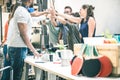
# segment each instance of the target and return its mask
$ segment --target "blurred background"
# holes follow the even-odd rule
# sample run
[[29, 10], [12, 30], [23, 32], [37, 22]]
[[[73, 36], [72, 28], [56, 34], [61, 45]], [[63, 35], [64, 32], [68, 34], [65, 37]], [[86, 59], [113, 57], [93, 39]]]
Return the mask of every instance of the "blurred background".
[[[111, 34], [120, 34], [120, 25], [119, 21], [120, 17], [120, 7], [119, 3], [120, 5], [120, 0], [53, 0], [54, 2], [55, 8], [58, 12], [63, 13], [64, 11], [64, 7], [67, 6], [71, 6], [73, 10], [73, 12], [79, 12], [80, 9], [83, 4], [90, 4], [94, 6], [95, 6], [95, 8], [94, 13], [97, 24], [96, 25], [97, 29], [96, 30], [96, 35], [100, 35], [104, 33], [107, 29]], [[0, 37], [4, 34], [2, 34], [3, 32], [2, 28], [5, 24], [6, 20], [7, 20], [10, 7], [10, 5], [15, 3], [16, 1], [20, 1], [18, 0], [0, 0], [1, 9], [0, 10], [0, 18], [3, 18], [1, 19], [0, 20]], [[34, 0], [34, 8], [39, 11], [42, 11], [48, 8], [49, 8], [49, 1], [51, 0]]]

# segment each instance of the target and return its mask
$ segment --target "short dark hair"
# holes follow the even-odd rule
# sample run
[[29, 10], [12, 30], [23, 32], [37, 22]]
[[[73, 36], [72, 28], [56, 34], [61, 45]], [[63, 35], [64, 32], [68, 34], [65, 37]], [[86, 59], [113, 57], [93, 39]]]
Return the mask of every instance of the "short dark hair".
[[69, 6], [65, 6], [65, 8], [63, 9], [69, 8], [72, 13], [72, 8]]
[[27, 2], [29, 0], [20, 0], [23, 2]]
[[12, 12], [13, 8], [14, 10], [15, 4], [12, 4], [10, 7], [10, 12]]

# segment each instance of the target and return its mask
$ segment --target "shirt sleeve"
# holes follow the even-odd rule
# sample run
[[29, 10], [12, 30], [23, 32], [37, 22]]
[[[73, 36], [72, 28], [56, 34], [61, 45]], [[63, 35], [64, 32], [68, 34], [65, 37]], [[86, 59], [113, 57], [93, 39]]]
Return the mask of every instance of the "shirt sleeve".
[[18, 23], [27, 23], [28, 20], [27, 19], [28, 14], [27, 16], [28, 12], [26, 14], [26, 10], [24, 8], [22, 9], [23, 8], [18, 8], [18, 10], [16, 12], [16, 18]]
[[57, 22], [57, 27], [63, 27], [63, 24], [59, 22]]

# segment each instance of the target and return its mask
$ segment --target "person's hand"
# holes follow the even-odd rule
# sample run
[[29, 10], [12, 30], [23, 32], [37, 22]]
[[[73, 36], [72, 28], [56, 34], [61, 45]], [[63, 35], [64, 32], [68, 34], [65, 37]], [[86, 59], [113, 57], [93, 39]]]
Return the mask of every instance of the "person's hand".
[[54, 8], [50, 7], [49, 11], [52, 16], [55, 16], [56, 10], [55, 12]]
[[60, 14], [58, 12], [54, 12], [56, 13], [54, 14], [58, 16]]
[[5, 42], [2, 42], [0, 45], [0, 46], [4, 46]]
[[6, 60], [10, 61], [9, 60], [9, 56], [7, 52], [6, 56]]
[[82, 36], [80, 32], [79, 35], [80, 39], [82, 39]]
[[47, 9], [43, 11], [45, 12], [43, 13], [49, 14], [49, 9]]
[[42, 55], [40, 54], [36, 51], [34, 51], [33, 54], [34, 54], [34, 58], [38, 58]]

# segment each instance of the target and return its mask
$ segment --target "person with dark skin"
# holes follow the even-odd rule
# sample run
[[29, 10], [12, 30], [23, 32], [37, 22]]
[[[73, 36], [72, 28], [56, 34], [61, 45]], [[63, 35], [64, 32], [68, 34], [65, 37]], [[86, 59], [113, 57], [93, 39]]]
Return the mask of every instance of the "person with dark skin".
[[32, 21], [32, 19], [31, 17], [33, 16], [34, 17], [42, 16], [40, 15], [46, 14], [49, 12], [47, 11], [39, 12], [35, 11], [31, 13], [29, 13], [28, 9], [31, 4], [32, 4], [34, 0], [21, 0], [22, 3], [21, 6], [18, 7], [15, 11], [13, 16], [14, 20], [13, 27], [13, 32], [12, 32], [13, 34], [9, 42], [10, 42], [9, 45], [8, 51], [9, 57], [10, 62], [14, 72], [13, 71], [14, 76], [13, 74], [13, 80], [21, 80], [23, 69], [24, 64], [24, 60], [26, 56], [26, 55], [28, 52], [28, 47], [34, 55], [34, 57], [39, 57], [41, 56], [36, 50], [33, 46], [30, 40], [31, 38]]

